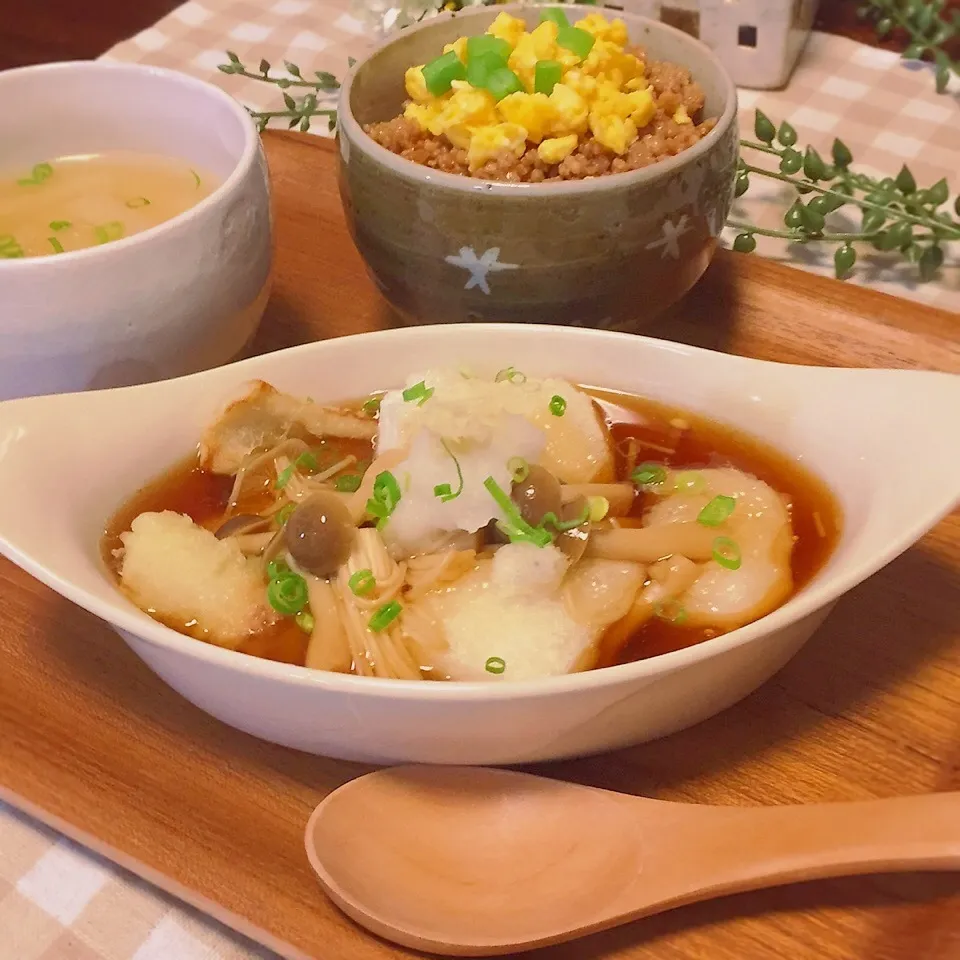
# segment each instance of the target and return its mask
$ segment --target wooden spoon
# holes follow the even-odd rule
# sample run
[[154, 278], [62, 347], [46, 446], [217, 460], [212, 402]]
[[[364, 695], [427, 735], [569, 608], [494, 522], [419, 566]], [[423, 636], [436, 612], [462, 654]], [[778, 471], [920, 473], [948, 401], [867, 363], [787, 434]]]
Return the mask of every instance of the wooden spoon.
[[347, 915], [376, 934], [411, 948], [447, 955], [478, 956], [507, 953], [562, 942], [684, 904], [731, 893], [823, 877], [887, 871], [960, 869], [960, 792], [861, 802], [753, 808], [701, 806], [645, 799], [516, 772], [485, 768], [408, 766], [383, 770], [355, 779], [331, 793], [310, 816], [305, 836], [308, 858], [328, 895]]

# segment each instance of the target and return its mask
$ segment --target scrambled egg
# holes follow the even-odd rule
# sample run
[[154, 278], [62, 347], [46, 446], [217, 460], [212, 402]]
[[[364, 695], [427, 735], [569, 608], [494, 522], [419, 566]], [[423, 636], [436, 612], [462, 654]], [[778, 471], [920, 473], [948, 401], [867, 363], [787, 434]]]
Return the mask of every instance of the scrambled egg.
[[[556, 20], [546, 19], [528, 33], [524, 21], [501, 12], [486, 33], [505, 42], [511, 48], [505, 64], [519, 80], [522, 89], [497, 98], [490, 90], [473, 86], [464, 79], [451, 80], [450, 89], [438, 96], [430, 93], [422, 64], [406, 70], [405, 85], [409, 99], [404, 115], [435, 136], [445, 136], [454, 146], [466, 150], [471, 171], [506, 151], [519, 158], [533, 144], [543, 162], [557, 165], [573, 153], [587, 131], [606, 148], [622, 156], [638, 138], [640, 130], [652, 121], [656, 108], [644, 74], [644, 63], [625, 49], [628, 42], [627, 28], [621, 19], [608, 20], [599, 13], [591, 13], [575, 24], [576, 29], [590, 35], [589, 49], [584, 56], [558, 41], [565, 39]], [[549, 92], [536, 90], [537, 65], [545, 60], [560, 65], [559, 79]], [[462, 37], [444, 48], [444, 54], [454, 53], [464, 67], [469, 63], [468, 38]], [[679, 123], [692, 122], [682, 106], [673, 118]]]

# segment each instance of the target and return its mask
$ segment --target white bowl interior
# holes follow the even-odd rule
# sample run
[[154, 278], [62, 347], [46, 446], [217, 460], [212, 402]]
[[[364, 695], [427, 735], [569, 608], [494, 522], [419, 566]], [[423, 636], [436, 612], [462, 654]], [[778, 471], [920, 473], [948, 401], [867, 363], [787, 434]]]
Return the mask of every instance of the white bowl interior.
[[[960, 403], [960, 377], [926, 372], [852, 370], [781, 365], [740, 358], [640, 337], [568, 328], [480, 325], [416, 328], [337, 339], [264, 356], [183, 379], [127, 389], [13, 401], [0, 406], [0, 551], [71, 599], [122, 628], [161, 644], [187, 643], [198, 656], [244, 658], [179, 637], [134, 609], [116, 590], [99, 559], [98, 544], [105, 520], [142, 484], [195, 448], [200, 432], [218, 408], [251, 378], [264, 378], [282, 389], [324, 401], [345, 399], [400, 384], [406, 375], [432, 367], [454, 365], [494, 370], [511, 364], [533, 375], [552, 374], [662, 400], [749, 430], [820, 475], [831, 486], [845, 512], [845, 529], [837, 551], [815, 580], [782, 608], [756, 624], [674, 656], [705, 657], [712, 646], [745, 641], [809, 615], [884, 565], [915, 541], [960, 500], [960, 436], [954, 426]], [[256, 660], [256, 670], [309, 672]]]
[[3, 145], [3, 167], [20, 167], [66, 155], [125, 150], [159, 154], [183, 159], [224, 179], [235, 169], [250, 138], [237, 106], [223, 93], [184, 74], [152, 68], [86, 61], [0, 72], [0, 141]]

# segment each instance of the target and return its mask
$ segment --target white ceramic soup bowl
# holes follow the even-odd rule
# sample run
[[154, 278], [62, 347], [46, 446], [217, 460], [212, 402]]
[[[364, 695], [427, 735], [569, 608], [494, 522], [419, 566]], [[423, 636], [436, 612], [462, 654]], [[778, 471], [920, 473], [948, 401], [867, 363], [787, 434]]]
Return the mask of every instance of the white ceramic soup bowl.
[[[226, 723], [265, 739], [316, 754], [369, 762], [513, 764], [593, 753], [657, 738], [701, 721], [750, 693], [783, 666], [807, 640], [841, 595], [907, 549], [960, 500], [960, 439], [954, 423], [960, 404], [960, 377], [946, 374], [788, 366], [735, 357], [653, 339], [584, 329], [505, 324], [419, 327], [341, 338], [275, 353], [174, 381], [117, 390], [19, 400], [0, 405], [0, 552], [70, 600], [108, 621], [153, 670], [189, 700]], [[442, 683], [393, 681], [325, 673], [262, 660], [192, 640], [150, 619], [120, 593], [100, 558], [99, 543], [105, 520], [145, 482], [195, 449], [202, 429], [243, 384], [254, 377], [320, 401], [335, 401], [402, 384], [407, 375], [427, 368], [465, 363], [495, 368], [512, 365], [533, 375], [557, 375], [659, 399], [749, 430], [820, 474], [835, 492], [845, 513], [845, 528], [835, 553], [814, 581], [774, 612], [753, 624], [690, 648], [647, 660], [574, 675], [517, 683]], [[897, 437], [897, 463], [916, 464], [907, 484], [890, 459], [889, 437]]]
[[267, 169], [257, 130], [241, 105], [216, 87], [180, 73], [146, 66], [100, 62], [67, 62], [0, 72], [0, 139], [3, 169], [25, 167], [60, 156], [125, 150], [167, 155], [204, 169], [221, 179], [220, 187], [192, 209], [147, 231], [101, 246], [65, 254], [0, 261], [0, 399], [119, 386], [180, 376], [228, 362], [240, 355], [259, 324], [268, 293], [272, 248]]

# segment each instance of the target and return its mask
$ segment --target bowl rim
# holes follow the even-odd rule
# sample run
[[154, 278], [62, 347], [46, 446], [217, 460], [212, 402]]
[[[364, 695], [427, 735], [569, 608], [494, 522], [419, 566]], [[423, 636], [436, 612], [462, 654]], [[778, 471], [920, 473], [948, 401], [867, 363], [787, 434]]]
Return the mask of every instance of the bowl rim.
[[[738, 110], [737, 89], [731, 76], [720, 60], [706, 44], [686, 33], [660, 21], [626, 11], [614, 11], [632, 29], [642, 25], [682, 38], [682, 42], [699, 47], [702, 57], [713, 65], [724, 84], [725, 107], [712, 130], [691, 147], [678, 154], [636, 170], [590, 178], [552, 183], [512, 183], [482, 180], [432, 169], [394, 154], [374, 141], [362, 128], [352, 112], [350, 101], [354, 81], [365, 66], [386, 48], [403, 41], [405, 37], [433, 29], [439, 24], [457, 19], [469, 19], [489, 14], [490, 8], [482, 4], [455, 11], [447, 11], [389, 36], [350, 68], [341, 86], [337, 107], [337, 132], [349, 138], [351, 148], [356, 147], [406, 181], [463, 192], [481, 192], [485, 195], [516, 198], [533, 189], [535, 196], [579, 196], [585, 193], [605, 192], [636, 186], [668, 177], [671, 173], [692, 165], [711, 151], [737, 120]], [[532, 10], [532, 4], [515, 2], [495, 6], [498, 12], [521, 13]], [[584, 14], [584, 5], [567, 2], [549, 6]], [[588, 7], [587, 12], [606, 8]]]
[[[808, 584], [773, 612], [745, 626], [689, 647], [650, 658], [578, 673], [505, 683], [470, 681], [439, 683], [397, 680], [386, 682], [373, 678], [311, 670], [306, 667], [270, 661], [200, 641], [173, 630], [143, 613], [124, 595], [101, 560], [96, 564], [110, 592], [107, 600], [59, 575], [0, 537], [0, 551], [45, 584], [139, 644], [155, 647], [245, 676], [362, 697], [429, 702], [456, 700], [479, 702], [518, 698], [535, 698], [636, 683], [691, 666], [765, 638], [775, 631], [789, 628], [823, 610], [912, 545], [953, 507], [932, 505], [903, 525], [903, 532], [870, 558]], [[129, 391], [152, 392], [158, 398], [188, 382], [204, 391], [227, 394], [253, 377], [277, 377], [286, 361], [295, 354], [316, 353], [320, 362], [331, 346], [372, 339], [395, 344], [398, 354], [403, 354], [406, 339], [462, 331], [462, 324], [451, 324], [367, 332], [298, 346], [174, 380], [95, 393], [117, 393], [117, 400]], [[473, 325], [477, 336], [513, 331], [539, 337], [553, 333], [584, 340], [585, 344], [602, 341], [647, 350], [668, 351], [738, 367], [777, 368], [801, 376], [830, 378], [882, 374], [925, 379], [952, 376], [931, 371], [886, 371], [807, 366], [760, 360], [632, 334], [552, 325], [487, 323]], [[61, 403], [66, 395], [9, 401], [14, 404]], [[836, 549], [840, 550], [850, 534], [844, 528]], [[94, 550], [99, 560], [99, 545], [80, 545]]]
[[121, 78], [125, 74], [151, 76], [163, 83], [178, 84], [226, 109], [238, 121], [244, 136], [243, 147], [229, 174], [213, 191], [192, 207], [147, 229], [111, 242], [55, 255], [0, 259], [0, 276], [3, 271], [51, 270], [54, 264], [63, 265], [112, 255], [150, 242], [156, 237], [173, 231], [190, 220], [201, 216], [214, 207], [221, 204], [228, 195], [233, 193], [255, 162], [260, 148], [260, 137], [252, 120], [246, 110], [238, 101], [214, 84], [177, 70], [145, 64], [106, 60], [70, 60], [23, 66], [0, 72], [0, 94], [6, 80], [17, 76], [82, 72], [104, 72]]

